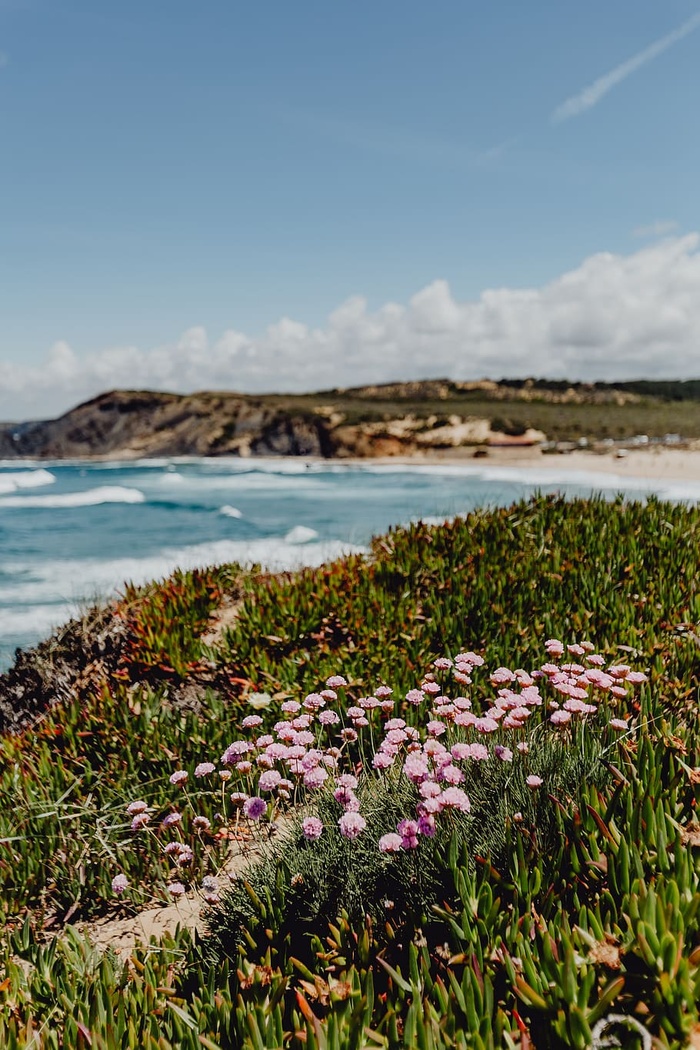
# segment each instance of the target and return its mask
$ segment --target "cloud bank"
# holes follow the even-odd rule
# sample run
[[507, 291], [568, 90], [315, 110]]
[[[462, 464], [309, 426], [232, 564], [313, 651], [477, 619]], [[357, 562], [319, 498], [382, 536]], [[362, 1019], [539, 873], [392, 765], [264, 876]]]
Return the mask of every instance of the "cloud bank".
[[576, 269], [537, 289], [486, 289], [476, 301], [456, 301], [446, 280], [436, 280], [415, 294], [406, 304], [389, 303], [372, 312], [364, 298], [354, 295], [332, 312], [323, 328], [314, 328], [285, 317], [254, 338], [232, 328], [213, 341], [202, 327], [191, 327], [176, 343], [150, 349], [115, 347], [79, 357], [65, 341], [56, 342], [40, 366], [0, 362], [0, 419], [17, 420], [56, 415], [90, 396], [117, 387], [188, 391], [210, 388], [254, 392], [315, 390], [400, 379], [446, 377], [457, 379], [538, 376], [589, 380], [643, 377], [700, 377], [700, 234], [693, 233], [656, 242], [628, 255], [601, 253], [589, 257]]
[[596, 80], [577, 94], [566, 100], [554, 110], [551, 116], [552, 122], [559, 123], [579, 115], [593, 107], [616, 86], [647, 64], [700, 27], [700, 12], [697, 12], [679, 27], [664, 36]]

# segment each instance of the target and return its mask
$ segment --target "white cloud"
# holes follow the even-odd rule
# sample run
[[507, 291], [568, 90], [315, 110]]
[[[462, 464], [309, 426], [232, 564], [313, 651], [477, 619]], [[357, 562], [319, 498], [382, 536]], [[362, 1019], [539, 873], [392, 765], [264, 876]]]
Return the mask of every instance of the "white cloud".
[[285, 316], [256, 338], [231, 328], [212, 342], [203, 327], [191, 327], [173, 344], [145, 350], [132, 346], [106, 349], [79, 357], [64, 341], [55, 343], [40, 366], [0, 363], [0, 420], [52, 416], [99, 392], [117, 387], [187, 391], [210, 388], [249, 391], [304, 391], [400, 379], [432, 377], [470, 378], [530, 375], [582, 379], [700, 376], [700, 235], [693, 233], [655, 242], [629, 255], [602, 253], [588, 257], [579, 267], [536, 289], [486, 289], [476, 301], [457, 301], [445, 280], [437, 280], [415, 294], [405, 306], [391, 302], [372, 312], [362, 296], [351, 297], [332, 313], [323, 328], [313, 328]]
[[559, 123], [579, 115], [595, 106], [611, 90], [631, 75], [687, 36], [700, 26], [700, 12], [698, 12], [680, 26], [599, 78], [575, 95], [567, 99], [552, 112], [551, 119], [554, 123]]
[[674, 220], [657, 220], [650, 224], [638, 226], [632, 230], [632, 236], [639, 238], [653, 238], [664, 237], [674, 233], [679, 227], [679, 223]]

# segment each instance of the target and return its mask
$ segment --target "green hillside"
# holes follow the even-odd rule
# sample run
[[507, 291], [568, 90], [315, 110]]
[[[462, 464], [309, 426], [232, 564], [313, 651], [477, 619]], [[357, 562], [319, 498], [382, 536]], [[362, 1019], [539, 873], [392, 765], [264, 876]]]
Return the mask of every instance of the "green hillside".
[[[228, 565], [126, 590], [118, 603], [70, 626], [0, 683], [24, 727], [0, 738], [0, 912], [4, 921], [4, 973], [0, 972], [1, 1047], [247, 1048], [585, 1048], [615, 1034], [624, 1046], [684, 1047], [698, 1031], [700, 990], [700, 766], [698, 721], [700, 520], [698, 509], [662, 503], [540, 498], [502, 510], [481, 511], [437, 528], [418, 524], [376, 539], [371, 554], [277, 578]], [[74, 923], [128, 917], [155, 901], [187, 900], [204, 885], [208, 934], [194, 936], [184, 929], [123, 959], [96, 952]], [[245, 876], [225, 877], [231, 845], [259, 844]], [[297, 740], [303, 757], [270, 758], [264, 738]], [[392, 765], [374, 757], [388, 753], [386, 719], [400, 720]], [[292, 786], [264, 787], [259, 775], [279, 769]], [[229, 797], [236, 791], [249, 796], [243, 808]], [[552, 639], [576, 646], [560, 653]]]

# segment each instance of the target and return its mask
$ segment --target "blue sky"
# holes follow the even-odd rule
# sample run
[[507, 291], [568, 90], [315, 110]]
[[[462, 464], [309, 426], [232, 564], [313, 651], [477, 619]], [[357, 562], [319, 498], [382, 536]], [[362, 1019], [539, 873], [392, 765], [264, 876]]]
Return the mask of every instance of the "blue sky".
[[[457, 375], [566, 371], [605, 376], [669, 372], [669, 355], [682, 355], [687, 374], [700, 374], [699, 265], [694, 231], [699, 230], [700, 3], [687, 0], [590, 0], [585, 4], [472, 0], [235, 3], [218, 0], [120, 0], [119, 4], [57, 0], [0, 0], [0, 415], [57, 411], [107, 385], [223, 386], [267, 390], [431, 373], [431, 366]], [[628, 313], [655, 295], [669, 323], [635, 359]], [[541, 302], [560, 281], [585, 286], [578, 302]], [[586, 319], [619, 279], [622, 316], [608, 303], [586, 332]], [[539, 296], [537, 318], [518, 295], [520, 289]], [[648, 333], [650, 318], [636, 318]]]

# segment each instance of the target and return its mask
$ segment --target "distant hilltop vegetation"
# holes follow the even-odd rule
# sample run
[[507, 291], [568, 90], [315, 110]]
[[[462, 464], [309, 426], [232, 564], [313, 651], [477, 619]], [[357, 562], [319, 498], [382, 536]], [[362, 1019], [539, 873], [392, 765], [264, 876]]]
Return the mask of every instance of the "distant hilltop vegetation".
[[224, 392], [202, 392], [185, 395], [148, 391], [113, 391], [99, 396], [52, 420], [0, 425], [0, 458], [131, 458], [155, 456], [312, 456], [335, 458], [411, 455], [506, 444], [527, 445], [574, 442], [592, 445], [642, 438], [693, 441], [700, 439], [700, 381], [640, 381], [612, 384], [527, 379], [469, 382], [430, 380], [371, 385], [300, 395], [248, 395]]

